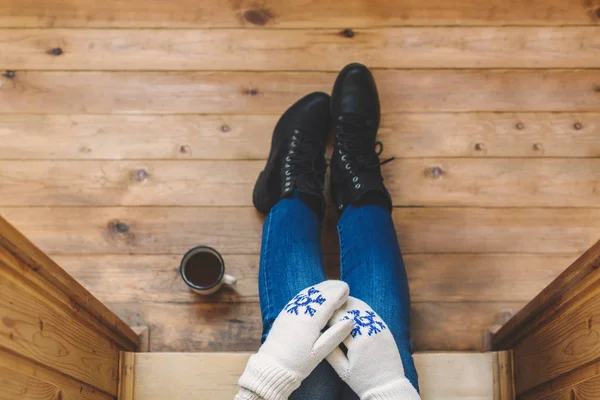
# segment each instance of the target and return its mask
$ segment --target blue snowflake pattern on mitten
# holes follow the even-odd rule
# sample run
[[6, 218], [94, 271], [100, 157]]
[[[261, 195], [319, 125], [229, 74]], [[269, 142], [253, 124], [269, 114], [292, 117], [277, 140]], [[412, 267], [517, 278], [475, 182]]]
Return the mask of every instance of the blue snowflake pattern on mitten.
[[363, 335], [363, 328], [368, 330], [366, 333], [370, 336], [380, 333], [383, 330], [387, 329], [386, 325], [383, 322], [374, 312], [370, 310], [366, 310], [365, 314], [361, 315], [361, 310], [350, 310], [346, 312], [348, 315], [343, 319], [348, 320], [352, 319], [354, 322], [354, 328], [351, 333], [352, 337], [361, 336]]
[[300, 293], [295, 296], [284, 308], [288, 313], [298, 315], [304, 309], [303, 315], [310, 315], [312, 318], [315, 314], [317, 310], [310, 305], [317, 304], [322, 305], [326, 300], [321, 294], [321, 292], [313, 287], [310, 287], [306, 293]]

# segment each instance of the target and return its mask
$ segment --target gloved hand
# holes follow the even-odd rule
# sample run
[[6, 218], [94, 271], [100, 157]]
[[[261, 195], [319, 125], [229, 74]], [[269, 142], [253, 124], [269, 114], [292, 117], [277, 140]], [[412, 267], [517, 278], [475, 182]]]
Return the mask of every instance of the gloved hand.
[[335, 325], [344, 320], [353, 320], [354, 326], [351, 335], [343, 342], [347, 349], [347, 355], [338, 347], [326, 358], [339, 375], [362, 400], [420, 400], [419, 394], [405, 376], [401, 357], [392, 334], [383, 321], [366, 303], [350, 296], [346, 305], [336, 312], [330, 322]]
[[326, 331], [322, 333], [336, 310], [347, 301], [349, 290], [348, 285], [340, 281], [326, 281], [304, 290], [294, 297], [284, 308], [275, 321], [267, 339], [256, 354], [251, 356], [244, 372], [237, 382], [243, 389], [238, 396], [249, 396], [248, 391], [268, 400], [288, 399], [290, 395], [323, 359], [349, 335], [353, 328], [353, 322], [349, 320], [341, 320], [331, 325]]

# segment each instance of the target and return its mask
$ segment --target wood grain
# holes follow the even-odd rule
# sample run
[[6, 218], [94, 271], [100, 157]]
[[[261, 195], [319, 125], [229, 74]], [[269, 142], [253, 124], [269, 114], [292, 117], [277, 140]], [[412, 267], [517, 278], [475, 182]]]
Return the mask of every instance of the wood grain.
[[[1, 207], [0, 213], [46, 252], [56, 254], [182, 254], [192, 247], [201, 243], [218, 249], [225, 254], [258, 254], [262, 231], [262, 217], [253, 208], [225, 207], [209, 208], [197, 207], [71, 207], [41, 208]], [[396, 208], [393, 215], [400, 243], [404, 253], [540, 253], [566, 254], [580, 253], [589, 247], [599, 236], [600, 209], [552, 208]], [[333, 254], [337, 251], [337, 236], [334, 231], [333, 213], [330, 209], [324, 232], [324, 248], [326, 253]]]
[[[0, 76], [0, 113], [35, 113], [50, 114], [88, 113], [147, 114], [215, 113], [279, 113], [302, 96], [313, 91], [329, 91], [336, 73], [319, 72], [86, 72], [11, 71]], [[374, 73], [379, 88], [383, 113], [410, 111], [417, 112], [452, 111], [600, 111], [600, 70], [381, 70]]]
[[[252, 206], [251, 194], [257, 177], [265, 165], [265, 161], [170, 161], [0, 161], [0, 206]], [[383, 175], [396, 206], [565, 207], [594, 207], [600, 204], [600, 158], [586, 159], [483, 159], [428, 158], [424, 159], [399, 159], [383, 168]]]
[[43, 365], [91, 385], [109, 394], [116, 395], [117, 385], [118, 350], [114, 343], [103, 337], [68, 313], [52, 304], [45, 293], [38, 290], [0, 261], [0, 309], [2, 317], [0, 324], [0, 347], [35, 361], [38, 365]]
[[[134, 373], [135, 375], [135, 358], [138, 353], [128, 352], [121, 352], [119, 358], [119, 376], [118, 399], [121, 400], [134, 400], [135, 390]], [[147, 326], [144, 330], [148, 331]], [[171, 386], [169, 384], [164, 386]]]
[[[478, 254], [406, 254], [404, 260], [408, 274], [412, 301], [444, 301], [448, 302], [473, 301], [525, 302], [530, 300], [573, 261], [574, 255]], [[58, 255], [52, 257], [68, 272], [103, 301], [108, 303], [123, 302], [208, 303], [220, 302], [229, 303], [258, 301], [258, 277], [259, 255], [235, 255], [225, 254], [224, 258], [227, 272], [239, 278], [235, 291], [224, 288], [216, 296], [202, 297], [191, 292], [179, 276], [180, 255]], [[339, 256], [331, 255], [325, 257], [327, 275], [332, 278], [339, 277]]]
[[51, 400], [56, 399], [59, 395], [60, 389], [51, 383], [45, 382], [35, 377], [22, 375], [16, 372], [0, 367], [0, 387], [2, 387], [2, 393], [0, 393], [0, 399], [5, 400], [23, 399], [28, 400]]
[[563, 308], [554, 312], [561, 317], [546, 320], [544, 324], [529, 334], [514, 347], [515, 364], [515, 381], [517, 393], [521, 393], [577, 368], [593, 362], [597, 362], [600, 358], [600, 327], [593, 317], [600, 311], [600, 299], [597, 295], [597, 290], [588, 290]]
[[[150, 354], [132, 354], [135, 359], [135, 399], [153, 400], [169, 398], [188, 399], [201, 397], [216, 400], [231, 399], [238, 392], [237, 379], [242, 373], [250, 353], [152, 353]], [[419, 372], [421, 397], [425, 400], [443, 399], [454, 400], [467, 398], [473, 400], [494, 400], [492, 372], [497, 353], [476, 354], [472, 353], [433, 353], [414, 355], [415, 364]], [[173, 383], [166, 386], [165, 382]]]
[[583, 2], [575, 0], [513, 1], [509, 2], [498, 0], [483, 2], [471, 0], [450, 3], [439, 1], [424, 2], [415, 0], [397, 2], [390, 0], [365, 1], [353, 0], [337, 3], [323, 2], [316, 0], [297, 0], [282, 2], [268, 0], [258, 3], [248, 0], [224, 4], [217, 0], [205, 1], [201, 3], [190, 0], [151, 3], [140, 0], [134, 0], [125, 2], [117, 0], [71, 0], [67, 2], [58, 0], [33, 0], [17, 3], [10, 0], [1, 0], [0, 5], [0, 26], [7, 27], [230, 27], [257, 27], [261, 28], [296, 27], [335, 27], [342, 28], [401, 25], [578, 25], [597, 24], [599, 20], [596, 11], [600, 4], [597, 0]]
[[575, 387], [577, 384], [594, 378], [600, 376], [600, 363], [595, 363], [579, 368], [570, 371], [550, 381], [540, 385], [520, 395], [518, 400], [538, 400], [555, 399], [551, 396], [564, 396], [568, 389]]
[[515, 400], [514, 375], [513, 355], [512, 351], [495, 352], [492, 364], [493, 370], [494, 400]]
[[517, 314], [494, 335], [493, 342], [495, 349], [509, 349], [513, 347], [531, 332], [535, 330], [539, 324], [550, 317], [554, 318], [554, 313], [559, 309], [570, 303], [573, 299], [592, 287], [600, 278], [600, 273], [598, 269], [600, 265], [600, 241], [598, 241], [580, 256]]
[[568, 388], [544, 398], [542, 400], [569, 400], [573, 399], [582, 400], [590, 400], [600, 398], [600, 375], [576, 384], [572, 387]]
[[[340, 34], [339, 29], [299, 30], [268, 30], [224, 29], [189, 30], [57, 29], [0, 29], [0, 65], [9, 70], [254, 70], [309, 70], [338, 71], [345, 65], [356, 60], [357, 55], [372, 68], [596, 68], [600, 66], [600, 40], [596, 27], [464, 27], [355, 29], [351, 38]], [[244, 57], [244, 63], [239, 63], [240, 57]]]
[[[266, 158], [273, 129], [279, 117], [275, 115], [31, 115], [0, 115], [0, 159], [23, 160], [50, 159], [145, 159], [200, 159], [249, 160]], [[596, 134], [600, 128], [600, 113], [528, 113], [396, 113], [383, 115], [378, 137], [385, 145], [383, 156], [411, 157], [600, 157], [600, 147]]]
[[58, 399], [71, 400], [114, 400], [114, 396], [109, 396], [86, 384], [51, 370], [4, 350], [0, 350], [0, 386], [2, 390], [0, 394], [0, 400], [54, 400]]
[[102, 335], [108, 338], [124, 350], [134, 350], [138, 347], [139, 341], [137, 335], [103, 304], [87, 291], [74, 279], [5, 220], [0, 217], [0, 260], [8, 267], [38, 288], [37, 292], [47, 292], [49, 301], [62, 308], [67, 312], [77, 316], [79, 320], [92, 328], [98, 335]]
[[[151, 332], [150, 339], [151, 352], [176, 351], [188, 352], [211, 351], [256, 351], [259, 347], [262, 327], [259, 307], [258, 303], [176, 304], [144, 302], [146, 303], [109, 303], [109, 306], [131, 325], [148, 325]], [[458, 351], [481, 351], [483, 333], [503, 313], [517, 310], [524, 304], [520, 302], [466, 302], [456, 303], [434, 302], [415, 302], [412, 306], [413, 313], [411, 323], [413, 344], [418, 351], [440, 351], [451, 349]]]

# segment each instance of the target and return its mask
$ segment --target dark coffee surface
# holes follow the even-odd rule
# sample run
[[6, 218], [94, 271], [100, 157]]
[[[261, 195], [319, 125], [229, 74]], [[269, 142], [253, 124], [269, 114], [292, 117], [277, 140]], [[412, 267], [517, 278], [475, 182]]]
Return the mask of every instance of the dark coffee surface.
[[214, 254], [207, 252], [201, 252], [195, 254], [189, 258], [184, 269], [185, 276], [193, 285], [204, 287], [209, 286], [217, 282], [221, 274], [221, 268], [222, 268], [220, 259]]

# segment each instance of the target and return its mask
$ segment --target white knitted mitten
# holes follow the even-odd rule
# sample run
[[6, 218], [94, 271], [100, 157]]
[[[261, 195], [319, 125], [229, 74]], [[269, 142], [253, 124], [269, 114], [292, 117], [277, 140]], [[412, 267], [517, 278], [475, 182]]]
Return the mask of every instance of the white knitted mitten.
[[244, 372], [237, 382], [241, 387], [267, 400], [287, 399], [290, 395], [323, 359], [349, 335], [353, 328], [353, 323], [349, 320], [343, 320], [331, 325], [326, 331], [322, 333], [336, 310], [347, 301], [349, 290], [348, 285], [340, 281], [326, 281], [308, 288], [295, 296], [284, 308], [274, 322], [267, 339], [256, 354], [251, 356]]
[[347, 355], [338, 347], [326, 358], [339, 375], [362, 400], [420, 400], [419, 394], [405, 376], [402, 361], [393, 336], [381, 318], [364, 302], [350, 296], [346, 305], [336, 312], [329, 323], [336, 324], [344, 320], [353, 320], [354, 326], [351, 335], [343, 342], [347, 349]]

